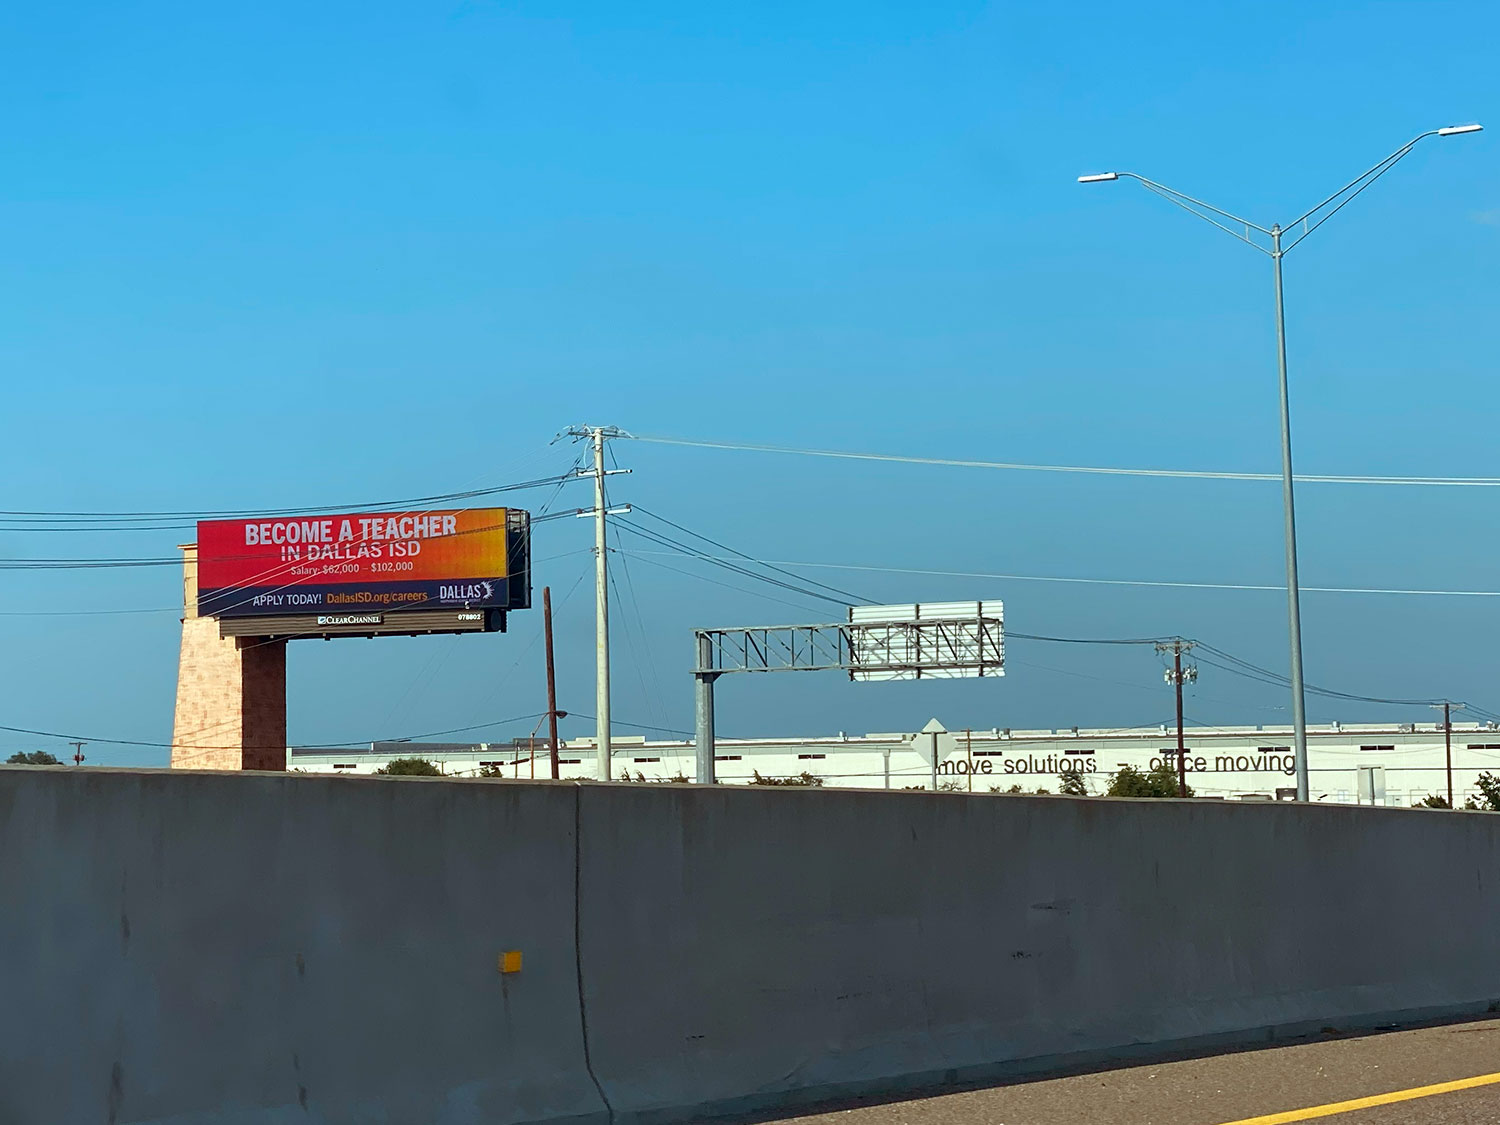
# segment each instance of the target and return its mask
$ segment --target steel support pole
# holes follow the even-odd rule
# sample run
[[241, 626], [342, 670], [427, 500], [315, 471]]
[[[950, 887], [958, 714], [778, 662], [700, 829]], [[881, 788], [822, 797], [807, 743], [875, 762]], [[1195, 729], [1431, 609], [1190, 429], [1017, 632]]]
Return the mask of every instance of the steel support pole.
[[709, 671], [713, 662], [713, 639], [700, 633], [697, 637], [696, 665], [694, 674], [695, 688], [696, 778], [699, 784], [716, 784], [714, 696], [714, 684], [718, 674]]
[[1285, 553], [1290, 653], [1290, 673], [1297, 799], [1305, 803], [1310, 797], [1300, 616], [1300, 600], [1296, 540], [1292, 459], [1285, 333], [1281, 237], [1283, 232], [1278, 224], [1271, 230], [1274, 279], [1280, 403]]
[[933, 792], [937, 792], [938, 788], [938, 752], [937, 741], [938, 737], [937, 732], [931, 732], [932, 744], [931, 773], [931, 787]]
[[612, 753], [611, 740], [609, 639], [604, 446], [603, 428], [595, 427], [592, 433], [595, 484], [596, 626], [596, 743], [598, 750], [598, 777], [604, 781], [612, 780]]

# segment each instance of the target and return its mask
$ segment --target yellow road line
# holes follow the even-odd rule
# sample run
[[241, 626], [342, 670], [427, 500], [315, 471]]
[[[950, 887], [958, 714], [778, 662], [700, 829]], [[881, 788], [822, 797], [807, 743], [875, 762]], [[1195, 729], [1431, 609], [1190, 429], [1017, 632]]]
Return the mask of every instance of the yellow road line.
[[1284, 1125], [1427, 1097], [1500, 1083], [1500, 1072], [1355, 1099], [1228, 1122], [1222, 1125]]

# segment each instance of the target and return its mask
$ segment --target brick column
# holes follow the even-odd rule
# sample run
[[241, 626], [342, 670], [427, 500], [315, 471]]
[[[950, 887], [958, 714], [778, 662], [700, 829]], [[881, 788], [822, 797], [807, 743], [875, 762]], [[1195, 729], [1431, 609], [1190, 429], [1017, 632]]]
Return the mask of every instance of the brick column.
[[174, 768], [237, 770], [284, 770], [286, 766], [286, 640], [220, 637], [217, 619], [197, 616], [197, 544], [181, 546], [184, 553], [184, 609], [170, 765]]

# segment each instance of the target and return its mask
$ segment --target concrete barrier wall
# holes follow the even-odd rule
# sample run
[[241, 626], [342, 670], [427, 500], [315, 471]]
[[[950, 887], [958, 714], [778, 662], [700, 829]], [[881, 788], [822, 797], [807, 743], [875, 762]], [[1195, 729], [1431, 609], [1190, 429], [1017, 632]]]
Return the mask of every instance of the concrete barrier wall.
[[[1111, 1058], [1175, 1045], [1250, 1042], [1277, 1030], [1362, 1026], [1406, 1014], [1482, 1012], [1500, 993], [1500, 816], [1291, 805], [247, 775], [0, 768], [0, 1121], [22, 1123], [472, 1123], [664, 1121]], [[495, 959], [508, 948], [523, 951], [522, 973], [501, 977]]]
[[773, 1107], [837, 1093], [887, 1091], [958, 1078], [980, 1079], [1176, 1046], [1245, 1043], [1283, 1032], [1368, 1026], [1397, 1016], [1484, 1012], [1500, 991], [1500, 816], [1261, 803], [1138, 801], [748, 789], [693, 790], [664, 787], [583, 790], [582, 955], [594, 1069], [621, 1118], [672, 1119], [683, 1104], [729, 1111]]
[[[0, 769], [0, 1122], [19, 1125], [335, 1122], [362, 1125], [596, 1119], [602, 1104], [584, 1066], [574, 947], [576, 790], [566, 787], [142, 771]], [[503, 949], [523, 951], [523, 972], [501, 977], [496, 958]]]

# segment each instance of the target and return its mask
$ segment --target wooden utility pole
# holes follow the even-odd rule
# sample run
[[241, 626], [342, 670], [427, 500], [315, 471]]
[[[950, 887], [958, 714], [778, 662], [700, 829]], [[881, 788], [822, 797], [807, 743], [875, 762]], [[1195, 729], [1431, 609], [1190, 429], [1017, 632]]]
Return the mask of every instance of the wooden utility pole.
[[1174, 665], [1166, 671], [1165, 679], [1174, 686], [1175, 693], [1177, 740], [1177, 767], [1179, 786], [1179, 797], [1187, 797], [1183, 703], [1183, 684], [1196, 679], [1197, 671], [1196, 667], [1182, 668], [1182, 653], [1192, 648], [1193, 644], [1178, 638], [1171, 642], [1159, 643], [1156, 647], [1158, 652], [1172, 652]]
[[1443, 726], [1445, 738], [1445, 759], [1448, 808], [1455, 809], [1454, 796], [1451, 747], [1451, 709], [1455, 707], [1462, 710], [1466, 705], [1446, 700], [1440, 705], [1433, 703], [1433, 707], [1441, 706], [1443, 713]]
[[559, 780], [558, 715], [556, 701], [552, 617], [550, 594], [550, 587], [544, 587], [543, 594], [545, 648], [550, 761], [552, 779]]

